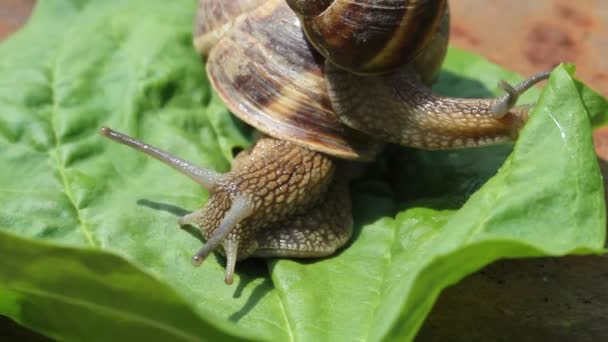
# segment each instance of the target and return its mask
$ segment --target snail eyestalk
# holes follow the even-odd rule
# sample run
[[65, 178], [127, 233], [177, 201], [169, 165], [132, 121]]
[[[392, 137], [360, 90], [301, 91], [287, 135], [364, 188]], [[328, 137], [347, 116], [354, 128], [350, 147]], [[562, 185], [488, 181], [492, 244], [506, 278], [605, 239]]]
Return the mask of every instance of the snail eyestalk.
[[503, 95], [493, 107], [491, 113], [499, 117], [505, 115], [516, 103], [520, 95], [539, 82], [549, 78], [551, 71], [543, 71], [545, 72], [540, 72], [534, 75], [514, 86], [512, 86], [508, 83], [501, 80], [498, 86], [508, 93]]
[[229, 240], [224, 243], [224, 249], [226, 257], [225, 276], [225, 283], [230, 286], [233, 282], [234, 272], [238, 254], [238, 245], [235, 241]]
[[129, 136], [115, 131], [104, 126], [100, 131], [101, 135], [119, 143], [126, 145], [142, 152], [170, 166], [176, 170], [186, 175], [210, 191], [214, 189], [221, 177], [221, 174], [195, 165], [170, 154], [167, 152], [138, 140]]
[[[219, 226], [212, 234], [201, 249], [193, 256], [192, 260], [193, 266], [199, 266], [207, 258], [210, 253], [216, 249], [219, 245], [223, 243], [228, 234], [244, 219], [253, 213], [253, 206], [248, 198], [241, 196], [234, 198], [231, 207], [224, 216]], [[237, 251], [235, 247], [233, 251]]]

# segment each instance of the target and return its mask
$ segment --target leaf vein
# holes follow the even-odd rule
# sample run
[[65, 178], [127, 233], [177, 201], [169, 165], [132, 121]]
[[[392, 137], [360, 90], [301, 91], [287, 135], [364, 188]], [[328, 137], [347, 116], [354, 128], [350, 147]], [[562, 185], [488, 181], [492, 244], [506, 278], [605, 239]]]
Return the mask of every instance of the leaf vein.
[[60, 148], [59, 134], [57, 129], [56, 116], [59, 110], [56, 97], [56, 83], [57, 58], [51, 72], [51, 90], [52, 94], [51, 101], [50, 126], [53, 134], [54, 145], [54, 153], [49, 151], [50, 154], [55, 163], [62, 185], [65, 194], [73, 208], [76, 214], [76, 217], [79, 223], [79, 228], [90, 246], [97, 247], [97, 244], [94, 239], [89, 225], [84, 218], [77, 203], [67, 176], [66, 173], [65, 163], [62, 159], [59, 152]]
[[284, 301], [282, 292], [276, 285], [275, 287], [279, 292], [278, 296], [279, 298], [279, 306], [281, 310], [281, 312], [286, 322], [287, 332], [289, 337], [289, 341], [295, 341], [292, 328], [292, 325], [286, 310], [285, 311], [285, 306], [283, 302]]

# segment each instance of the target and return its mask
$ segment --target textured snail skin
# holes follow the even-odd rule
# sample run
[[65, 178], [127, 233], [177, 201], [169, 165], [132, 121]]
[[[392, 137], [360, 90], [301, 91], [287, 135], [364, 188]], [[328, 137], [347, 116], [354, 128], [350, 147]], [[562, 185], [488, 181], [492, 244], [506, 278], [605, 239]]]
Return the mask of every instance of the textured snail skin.
[[269, 138], [261, 138], [245, 156], [239, 156], [233, 169], [224, 175], [218, 185], [214, 188], [213, 193], [205, 207], [201, 210], [198, 218], [192, 217], [194, 223], [202, 228], [203, 235], [207, 240], [211, 237], [221, 222], [225, 212], [229, 209], [233, 198], [244, 195], [250, 199], [253, 206], [253, 214], [242, 221], [232, 231], [226, 239], [238, 242], [238, 260], [252, 255], [259, 244], [267, 245], [275, 242], [259, 241], [255, 238], [257, 232], [270, 224], [288, 220], [295, 214], [305, 214], [323, 200], [333, 178], [335, 170], [335, 164], [331, 158], [285, 141]]
[[307, 211], [293, 215], [286, 219], [258, 230], [256, 236], [257, 250], [251, 255], [257, 257], [285, 257], [304, 258], [328, 256], [334, 254], [336, 250], [345, 245], [351, 239], [353, 222], [348, 182], [348, 177], [335, 177], [322, 201]]
[[348, 182], [345, 178], [335, 179], [336, 164], [332, 158], [285, 141], [266, 137], [259, 139], [251, 149], [240, 153], [234, 161], [232, 170], [224, 175], [212, 191], [212, 195], [204, 208], [180, 219], [178, 224], [198, 226], [208, 242], [213, 238], [237, 198], [246, 198], [251, 205], [251, 214], [240, 221], [221, 242], [221, 251], [227, 257], [226, 282], [231, 284], [235, 261], [251, 257], [296, 257], [305, 258], [331, 255], [348, 241], [352, 234], [352, 218]]
[[[265, 208], [258, 208], [261, 212], [256, 219], [255, 213], [250, 220], [242, 222], [241, 226], [245, 233], [241, 235], [238, 230], [233, 234], [250, 254], [240, 253], [240, 259], [250, 256], [261, 257], [317, 257], [331, 255], [348, 241], [352, 234], [352, 219], [348, 180], [343, 171], [344, 167], [339, 165], [331, 158], [291, 143], [265, 137], [256, 142], [252, 149], [241, 152], [233, 162], [233, 170], [227, 178], [228, 183], [245, 185], [244, 189], [240, 189], [232, 196], [251, 192], [253, 197], [260, 198], [259, 203]], [[218, 222], [206, 222], [208, 215], [202, 215], [201, 226], [217, 226]], [[251, 231], [255, 233], [251, 240], [243, 240], [243, 236], [251, 235]], [[341, 177], [335, 177], [336, 173], [341, 173]], [[229, 185], [226, 192], [231, 192]]]
[[492, 111], [501, 99], [457, 99], [436, 95], [419, 80], [416, 73], [412, 69], [402, 68], [395, 72], [383, 75], [366, 77], [346, 72], [328, 63], [326, 67], [326, 75], [334, 108], [338, 114], [345, 113], [340, 118], [352, 127], [366, 132], [385, 141], [416, 148], [431, 149], [464, 148], [510, 142], [516, 138], [520, 129], [527, 121], [527, 111], [512, 110], [501, 116], [492, 115]]

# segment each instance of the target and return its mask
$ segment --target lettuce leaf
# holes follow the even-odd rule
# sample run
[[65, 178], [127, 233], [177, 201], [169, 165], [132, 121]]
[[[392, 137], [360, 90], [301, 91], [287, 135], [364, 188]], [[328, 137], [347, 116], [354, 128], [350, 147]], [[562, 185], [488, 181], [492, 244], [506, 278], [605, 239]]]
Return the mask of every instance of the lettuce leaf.
[[[538, 102], [531, 119], [515, 145], [456, 151], [430, 152], [392, 147], [352, 185], [356, 233], [352, 243], [335, 257], [311, 261], [283, 260], [248, 260], [238, 265], [234, 287], [223, 284], [223, 258], [210, 258], [200, 269], [190, 266], [190, 256], [201, 244], [195, 231], [191, 235], [177, 228], [176, 217], [201, 206], [209, 194], [162, 164], [98, 137], [97, 130], [105, 124], [167, 149], [195, 163], [222, 171], [228, 169], [233, 150], [247, 147], [251, 130], [230, 115], [209, 87], [202, 63], [191, 47], [191, 23], [197, 1], [168, 2], [157, 0], [60, 0], [39, 2], [28, 25], [0, 46], [0, 187], [0, 313], [47, 336], [63, 340], [97, 340], [137, 338], [184, 340], [412, 340], [441, 290], [496, 259], [569, 254], [602, 253], [605, 231], [603, 187], [592, 144], [591, 126], [606, 123], [608, 102], [573, 78], [573, 66], [558, 66], [541, 95], [537, 88], [527, 93], [521, 102]], [[451, 49], [436, 89], [442, 93], [461, 96], [490, 96], [498, 93], [497, 80], [515, 81], [521, 78], [469, 53]]]

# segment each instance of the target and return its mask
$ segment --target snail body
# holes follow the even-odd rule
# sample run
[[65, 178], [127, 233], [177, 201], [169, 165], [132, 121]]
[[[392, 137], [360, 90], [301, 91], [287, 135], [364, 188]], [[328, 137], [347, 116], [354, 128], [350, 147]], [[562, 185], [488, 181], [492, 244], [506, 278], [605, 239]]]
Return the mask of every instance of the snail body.
[[437, 75], [446, 52], [448, 37], [449, 12], [446, 0], [200, 0], [194, 32], [194, 46], [207, 60], [207, 73], [212, 85], [232, 113], [264, 134], [251, 148], [237, 155], [229, 172], [221, 174], [194, 165], [147, 144], [106, 128], [101, 133], [105, 136], [149, 154], [187, 175], [210, 191], [211, 196], [205, 207], [177, 220], [180, 225], [200, 226], [206, 242], [193, 259], [198, 266], [214, 249], [226, 255], [226, 282], [231, 284], [236, 261], [251, 257], [319, 257], [331, 255], [348, 241], [352, 234], [352, 220], [348, 184], [348, 167], [342, 160], [372, 161], [381, 143], [391, 142], [417, 148], [438, 149], [482, 146], [514, 140], [527, 119], [528, 106], [514, 107], [517, 97], [532, 85], [547, 77], [547, 73], [538, 74], [513, 87], [505, 83], [501, 85], [507, 94], [496, 98], [482, 99], [461, 99], [438, 96], [427, 87]]

